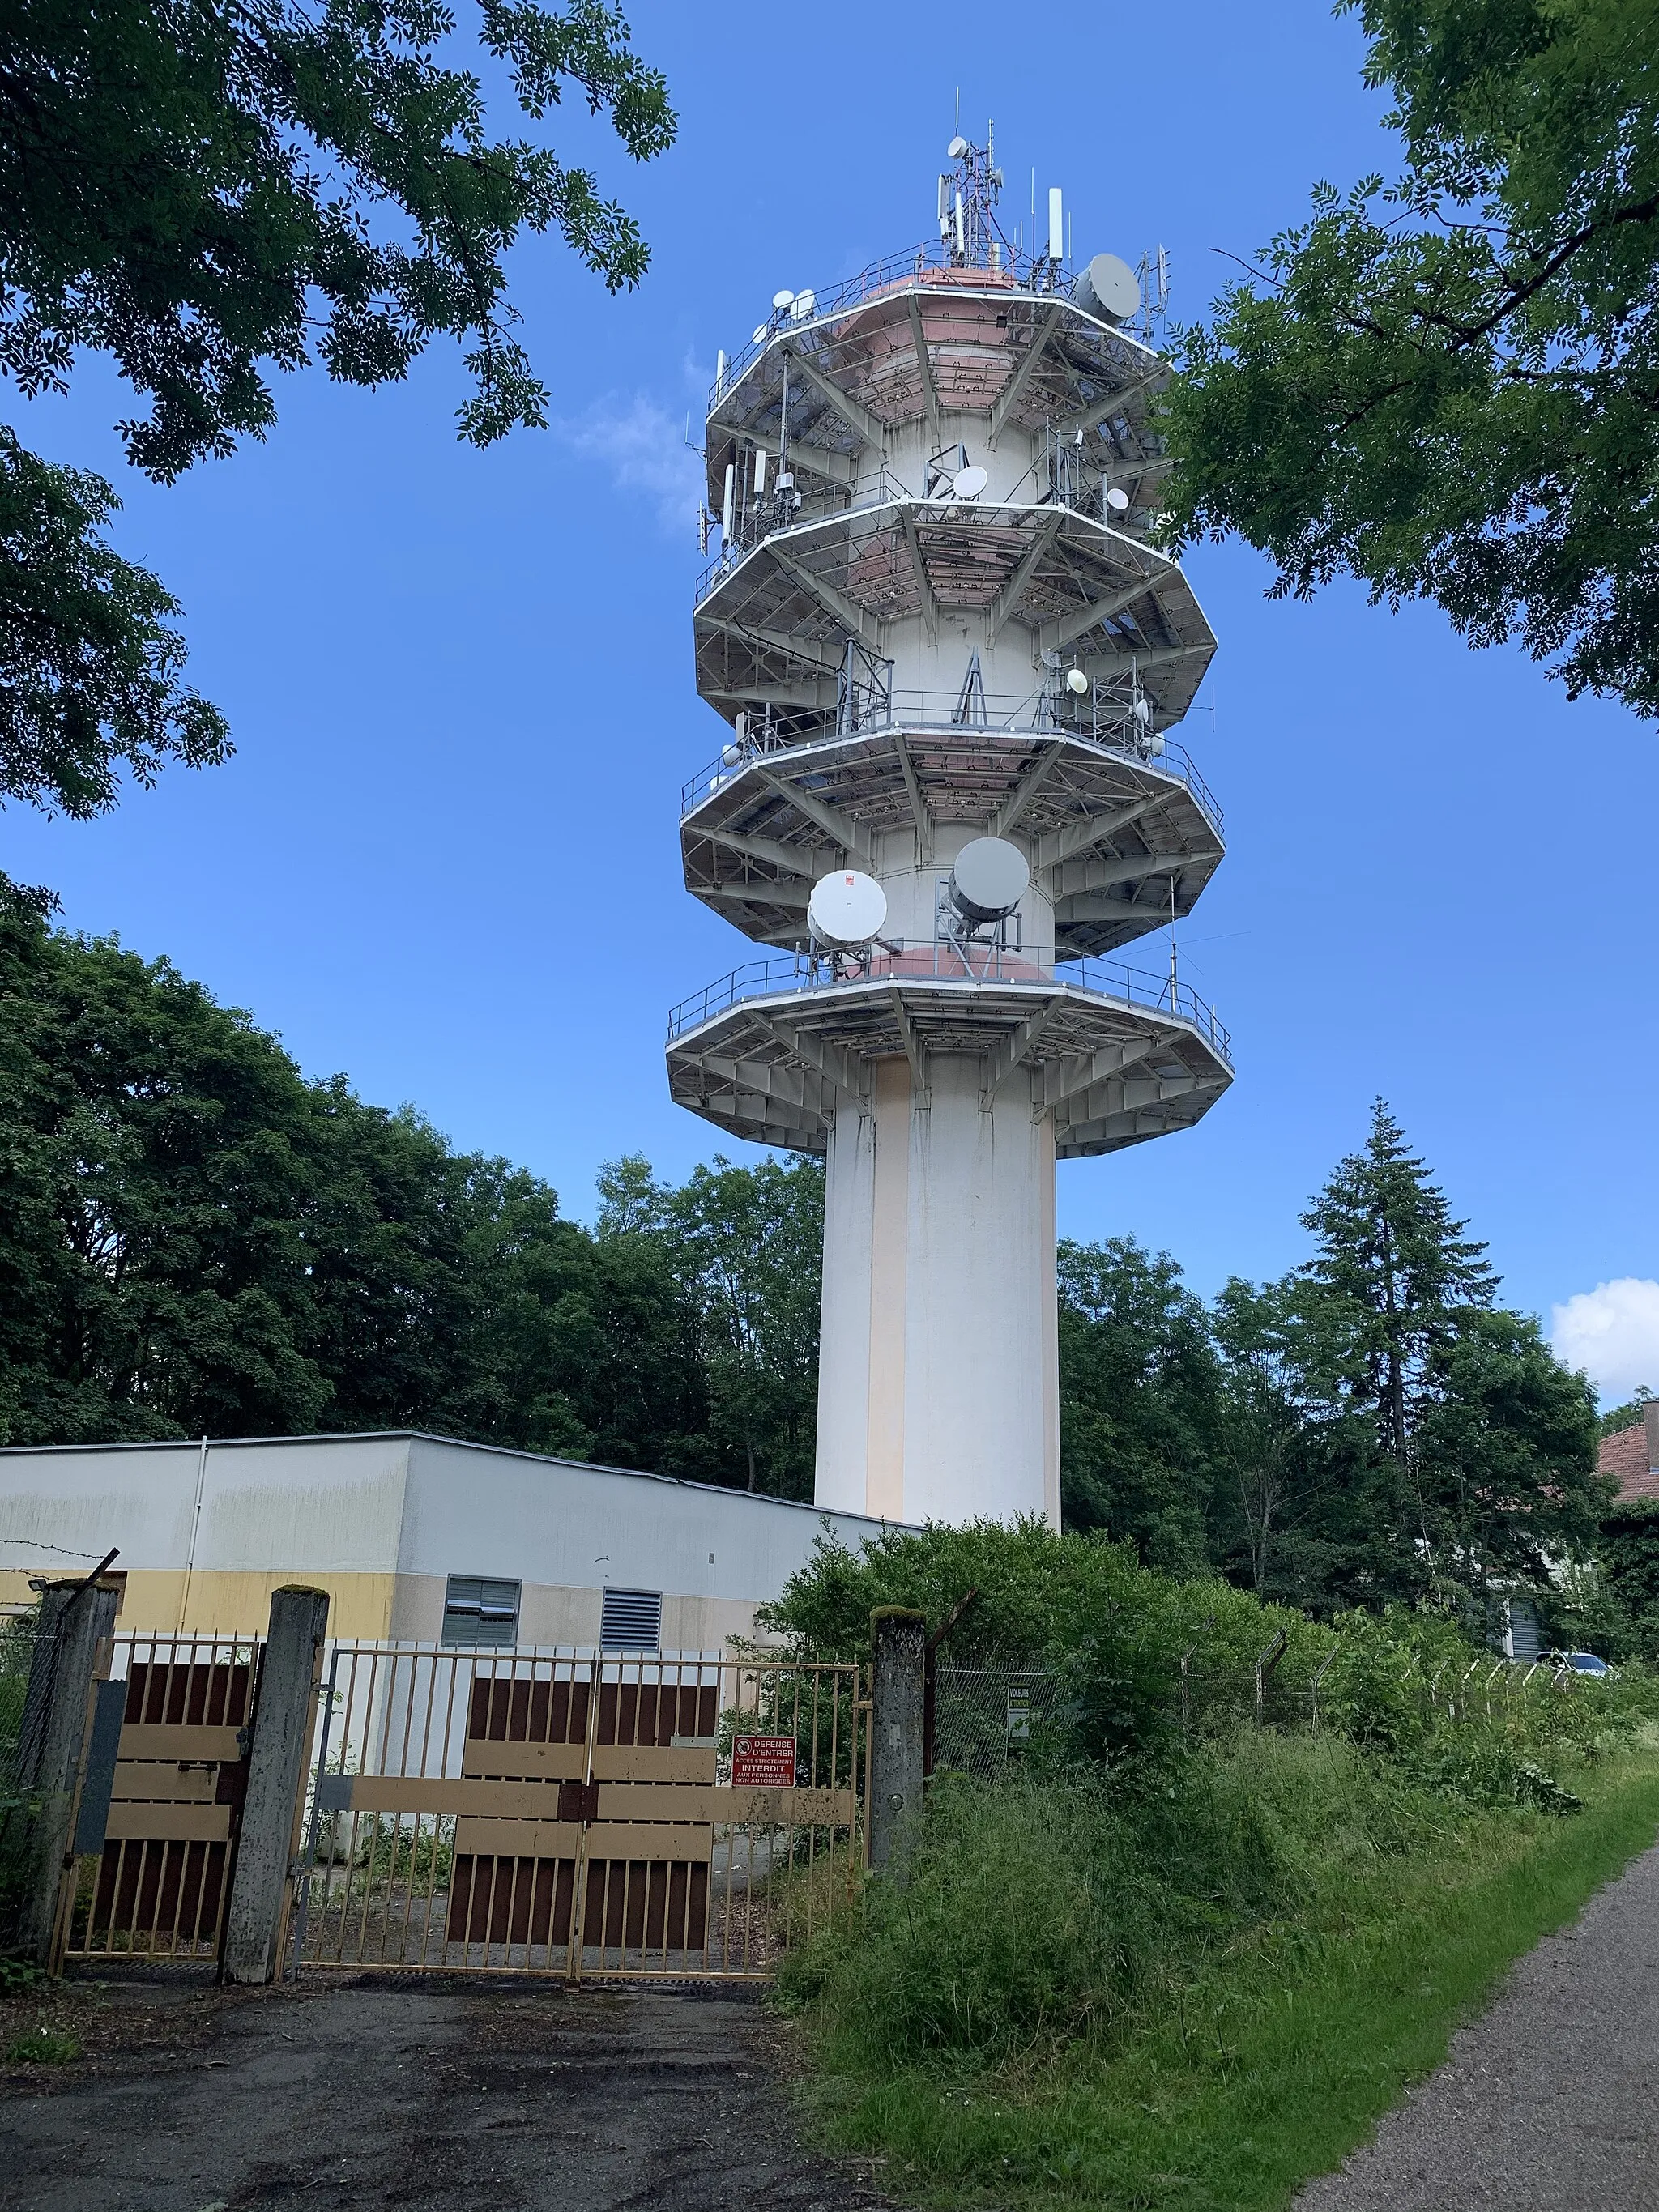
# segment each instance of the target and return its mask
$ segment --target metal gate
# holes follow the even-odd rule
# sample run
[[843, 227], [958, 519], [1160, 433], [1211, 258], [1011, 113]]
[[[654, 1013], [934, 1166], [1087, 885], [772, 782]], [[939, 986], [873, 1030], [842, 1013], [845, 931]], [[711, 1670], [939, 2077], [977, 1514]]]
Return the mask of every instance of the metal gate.
[[145, 1955], [210, 1961], [216, 1958], [235, 1838], [246, 1784], [249, 1737], [261, 1646], [253, 1639], [130, 1634], [115, 1639], [107, 1680], [99, 1686], [75, 1844], [81, 1858], [66, 1955], [77, 1960]]
[[572, 1978], [763, 1978], [781, 1951], [846, 1907], [862, 1863], [868, 1706], [859, 1668], [729, 1656], [658, 1657], [574, 1651], [465, 1650], [408, 1644], [338, 1645], [326, 1677], [291, 1955], [293, 1968], [559, 1972]]

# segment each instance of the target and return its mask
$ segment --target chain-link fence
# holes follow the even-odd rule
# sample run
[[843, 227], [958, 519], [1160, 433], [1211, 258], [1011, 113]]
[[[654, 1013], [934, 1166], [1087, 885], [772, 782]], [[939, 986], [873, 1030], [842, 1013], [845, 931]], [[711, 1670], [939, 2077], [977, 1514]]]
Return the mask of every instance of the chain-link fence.
[[36, 1856], [34, 1827], [40, 1802], [37, 1788], [44, 1739], [44, 1724], [52, 1677], [52, 1638], [39, 1637], [39, 1606], [0, 1620], [0, 1957], [16, 1948], [19, 1939], [18, 1918], [32, 1887]]
[[1058, 1674], [1040, 1662], [960, 1667], [941, 1660], [934, 1668], [931, 1683], [929, 1763], [933, 1771], [950, 1770], [992, 1779], [1037, 1749], [1059, 1745], [1069, 1731], [1074, 1716], [1066, 1686]]
[[1276, 1638], [1254, 1660], [1129, 1649], [1068, 1669], [1037, 1658], [957, 1666], [940, 1656], [933, 1668], [928, 1692], [929, 1771], [951, 1771], [991, 1779], [1024, 1760], [1116, 1756], [1177, 1738], [1192, 1741], [1231, 1735], [1242, 1727], [1336, 1729], [1360, 1736], [1413, 1740], [1443, 1730], [1483, 1726], [1524, 1730], [1533, 1721], [1557, 1728], [1572, 1700], [1595, 1698], [1596, 1682], [1566, 1668], [1485, 1656], [1425, 1664], [1412, 1654], [1342, 1644], [1314, 1656], [1288, 1654], [1285, 1639]]

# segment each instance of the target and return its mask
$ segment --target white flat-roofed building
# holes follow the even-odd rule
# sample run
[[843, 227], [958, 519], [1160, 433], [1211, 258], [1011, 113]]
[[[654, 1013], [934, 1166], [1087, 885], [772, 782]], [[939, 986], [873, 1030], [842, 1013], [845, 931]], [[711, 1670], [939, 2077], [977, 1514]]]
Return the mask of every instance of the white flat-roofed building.
[[329, 1590], [333, 1637], [709, 1652], [753, 1630], [757, 1606], [777, 1595], [826, 1526], [851, 1545], [879, 1532], [881, 1522], [733, 1489], [404, 1431], [347, 1435], [0, 1449], [0, 1601], [27, 1602], [31, 1577], [86, 1571], [116, 1548], [112, 1573], [125, 1577], [118, 1620], [122, 1630], [251, 1634], [264, 1628], [272, 1589], [299, 1580]]

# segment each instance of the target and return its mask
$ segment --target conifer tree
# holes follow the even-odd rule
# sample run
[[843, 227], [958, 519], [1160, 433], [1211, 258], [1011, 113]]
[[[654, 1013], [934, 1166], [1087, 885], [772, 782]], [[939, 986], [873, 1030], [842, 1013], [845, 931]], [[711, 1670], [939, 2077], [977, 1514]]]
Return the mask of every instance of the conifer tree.
[[1454, 1309], [1491, 1305], [1498, 1280], [1482, 1243], [1468, 1238], [1420, 1158], [1409, 1152], [1401, 1128], [1379, 1097], [1364, 1149], [1340, 1160], [1317, 1201], [1301, 1219], [1319, 1240], [1319, 1255], [1302, 1271], [1324, 1313], [1330, 1376], [1349, 1410], [1372, 1421], [1379, 1446], [1404, 1472], [1408, 1467], [1414, 1416], [1429, 1382], [1434, 1355], [1450, 1341]]

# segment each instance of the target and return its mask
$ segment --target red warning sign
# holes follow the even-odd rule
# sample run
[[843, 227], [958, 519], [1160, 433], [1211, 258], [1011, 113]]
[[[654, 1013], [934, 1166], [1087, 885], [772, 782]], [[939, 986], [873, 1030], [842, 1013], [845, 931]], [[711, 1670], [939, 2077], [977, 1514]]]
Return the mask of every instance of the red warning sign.
[[732, 1784], [739, 1787], [792, 1787], [795, 1784], [797, 1747], [793, 1736], [740, 1735], [733, 1740]]

